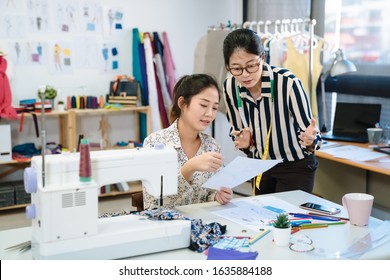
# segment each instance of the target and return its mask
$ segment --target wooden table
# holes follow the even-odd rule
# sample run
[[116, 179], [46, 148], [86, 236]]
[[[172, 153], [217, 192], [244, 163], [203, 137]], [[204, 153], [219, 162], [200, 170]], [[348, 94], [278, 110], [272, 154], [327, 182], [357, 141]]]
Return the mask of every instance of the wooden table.
[[[390, 213], [390, 156], [383, 157], [375, 160], [367, 161], [360, 161], [337, 158], [321, 149], [315, 152], [320, 165], [317, 171], [314, 192], [319, 194], [327, 199], [341, 204], [341, 198], [345, 193], [354, 192], [361, 192], [373, 194], [375, 198], [374, 204], [378, 207]], [[328, 141], [331, 143], [335, 142], [341, 145], [351, 145], [369, 149], [368, 144], [364, 144], [347, 142]], [[325, 148], [326, 144], [322, 147]]]

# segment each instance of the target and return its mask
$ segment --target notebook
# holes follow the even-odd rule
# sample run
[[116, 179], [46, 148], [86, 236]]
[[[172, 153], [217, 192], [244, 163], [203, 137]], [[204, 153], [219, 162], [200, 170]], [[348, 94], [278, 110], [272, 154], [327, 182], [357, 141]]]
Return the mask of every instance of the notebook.
[[368, 143], [367, 128], [374, 127], [376, 123], [379, 123], [381, 110], [381, 104], [348, 103], [337, 103], [335, 113], [333, 125], [333, 130], [323, 135], [322, 138], [326, 140], [347, 141], [351, 142]]

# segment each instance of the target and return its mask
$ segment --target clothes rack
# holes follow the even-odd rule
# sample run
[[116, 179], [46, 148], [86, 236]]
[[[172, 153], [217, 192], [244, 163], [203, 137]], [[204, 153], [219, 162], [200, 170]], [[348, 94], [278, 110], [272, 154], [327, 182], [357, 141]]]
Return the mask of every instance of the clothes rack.
[[261, 36], [267, 36], [271, 34], [270, 30], [270, 26], [274, 26], [274, 34], [277, 33], [284, 32], [289, 33], [308, 32], [309, 38], [309, 54], [308, 65], [308, 86], [306, 89], [311, 105], [314, 117], [318, 120], [318, 113], [317, 98], [315, 90], [313, 90], [313, 51], [315, 44], [314, 28], [316, 24], [316, 19], [298, 18], [293, 19], [280, 19], [272, 21], [269, 20], [265, 21], [261, 20], [257, 21], [247, 21], [242, 24], [242, 27], [245, 28], [250, 29], [256, 32]]

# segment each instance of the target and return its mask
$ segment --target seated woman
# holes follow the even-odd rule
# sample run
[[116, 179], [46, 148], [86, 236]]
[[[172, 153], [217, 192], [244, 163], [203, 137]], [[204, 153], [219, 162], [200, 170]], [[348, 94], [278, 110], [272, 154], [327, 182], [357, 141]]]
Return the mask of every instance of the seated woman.
[[[228, 188], [222, 187], [218, 191], [213, 189], [203, 188], [202, 185], [216, 172], [223, 166], [223, 157], [220, 151], [220, 147], [213, 137], [202, 132], [215, 120], [220, 99], [220, 93], [217, 82], [210, 76], [205, 74], [196, 74], [183, 76], [176, 84], [174, 88], [174, 101], [170, 113], [170, 119], [171, 125], [167, 128], [153, 133], [144, 140], [144, 147], [152, 147], [157, 143], [161, 143], [176, 149], [178, 156], [179, 167], [178, 174], [178, 194], [163, 197], [164, 208], [173, 208], [177, 206], [212, 201], [216, 201], [222, 204], [228, 203], [232, 198], [232, 190]], [[147, 193], [147, 189], [143, 188], [144, 198], [144, 209], [152, 209], [158, 207], [158, 203], [156, 198]]]

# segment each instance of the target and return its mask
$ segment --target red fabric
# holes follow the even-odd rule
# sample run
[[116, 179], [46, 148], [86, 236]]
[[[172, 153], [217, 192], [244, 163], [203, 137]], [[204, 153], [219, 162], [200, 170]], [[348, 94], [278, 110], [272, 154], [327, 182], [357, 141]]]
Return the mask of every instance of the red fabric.
[[3, 118], [14, 119], [18, 119], [18, 116], [16, 110], [11, 106], [12, 102], [12, 96], [9, 82], [8, 78], [6, 74], [7, 64], [7, 62], [3, 56], [0, 56], [0, 117]]

